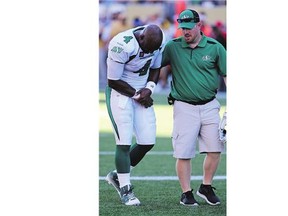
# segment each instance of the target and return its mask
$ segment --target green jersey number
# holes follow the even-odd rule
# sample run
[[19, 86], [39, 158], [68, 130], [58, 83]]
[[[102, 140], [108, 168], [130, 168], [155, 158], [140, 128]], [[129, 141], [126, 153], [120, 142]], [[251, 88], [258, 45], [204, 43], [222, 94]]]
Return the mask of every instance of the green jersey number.
[[124, 36], [123, 39], [124, 37], [124, 41], [127, 45], [129, 43], [132, 38], [133, 40], [133, 37], [131, 36]]
[[144, 66], [142, 68], [135, 72], [133, 73], [139, 73], [139, 76], [143, 76], [147, 74], [149, 68], [152, 60], [150, 60], [152, 59], [148, 60]]
[[[148, 60], [144, 66], [142, 68], [135, 72], [133, 73], [139, 73], [139, 76], [143, 76], [147, 74], [149, 68], [152, 60], [150, 60], [152, 59]], [[134, 38], [131, 36], [124, 36], [123, 39], [124, 37], [124, 41], [127, 45], [131, 40], [132, 39]], [[124, 49], [120, 50], [119, 47], [117, 48], [118, 47], [114, 47], [111, 51], [120, 53]], [[128, 63], [130, 61], [129, 59]]]

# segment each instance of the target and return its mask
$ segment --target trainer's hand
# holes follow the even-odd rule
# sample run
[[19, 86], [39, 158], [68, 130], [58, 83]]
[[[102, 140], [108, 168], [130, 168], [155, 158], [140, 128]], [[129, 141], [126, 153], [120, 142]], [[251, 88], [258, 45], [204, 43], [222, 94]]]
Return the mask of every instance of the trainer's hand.
[[146, 108], [151, 107], [153, 104], [153, 99], [151, 97], [151, 93], [152, 93], [150, 89], [144, 88], [142, 89], [137, 92], [140, 96], [137, 100], [138, 102]]

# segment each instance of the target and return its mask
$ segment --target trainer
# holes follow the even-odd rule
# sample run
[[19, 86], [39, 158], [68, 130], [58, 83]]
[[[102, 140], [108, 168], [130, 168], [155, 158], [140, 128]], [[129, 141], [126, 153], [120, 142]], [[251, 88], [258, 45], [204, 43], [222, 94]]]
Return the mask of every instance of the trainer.
[[210, 205], [220, 205], [220, 200], [215, 193], [212, 185], [212, 181], [220, 160], [220, 155], [223, 150], [224, 145], [219, 139], [219, 132], [218, 128], [220, 121], [220, 116], [219, 114], [220, 106], [219, 102], [215, 98], [219, 84], [219, 76], [223, 76], [226, 85], [226, 50], [220, 43], [213, 39], [205, 36], [201, 31], [201, 24], [199, 14], [194, 10], [187, 9], [181, 12], [177, 20], [182, 31], [182, 36], [171, 40], [167, 43], [163, 52], [162, 67], [169, 65], [171, 66], [172, 75], [171, 92], [168, 98], [168, 103], [173, 104], [173, 123], [172, 142], [174, 151], [173, 155], [176, 159], [176, 170], [182, 191], [180, 200], [180, 204], [185, 205], [195, 206], [200, 204], [195, 199], [190, 184], [190, 179], [192, 172], [192, 165], [191, 159], [195, 157], [197, 139], [199, 144], [199, 152], [206, 155], [203, 164], [203, 181], [196, 194], [202, 198]]

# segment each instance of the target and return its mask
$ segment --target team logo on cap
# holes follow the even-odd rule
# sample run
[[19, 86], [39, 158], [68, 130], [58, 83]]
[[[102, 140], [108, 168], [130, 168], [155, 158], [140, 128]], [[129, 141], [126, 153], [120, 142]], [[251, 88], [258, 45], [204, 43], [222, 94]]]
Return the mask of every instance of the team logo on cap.
[[190, 16], [185, 15], [181, 18], [183, 19], [190, 18]]

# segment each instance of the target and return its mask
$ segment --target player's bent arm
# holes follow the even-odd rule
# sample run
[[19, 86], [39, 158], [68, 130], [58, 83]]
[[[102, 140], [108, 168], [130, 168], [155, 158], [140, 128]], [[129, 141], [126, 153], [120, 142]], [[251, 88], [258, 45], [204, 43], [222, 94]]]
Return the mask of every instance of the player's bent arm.
[[139, 97], [137, 100], [138, 102], [147, 108], [153, 105], [153, 100], [151, 97], [151, 96], [153, 93], [159, 78], [160, 72], [160, 68], [154, 69], [150, 68], [150, 70], [146, 86], [142, 89], [138, 91], [139, 95]]
[[147, 89], [151, 90], [148, 92], [151, 93], [147, 96], [151, 96], [149, 95], [153, 94], [154, 90], [156, 87], [156, 85], [159, 79], [160, 73], [160, 68], [154, 69], [150, 68], [149, 76], [148, 77], [146, 87], [143, 89]]
[[160, 68], [154, 69], [150, 68], [150, 74], [149, 72], [148, 82], [151, 81], [155, 83], [156, 85], [159, 79], [160, 72]]
[[121, 80], [112, 80], [108, 79], [108, 86], [113, 89], [124, 95], [128, 97], [132, 97], [136, 94], [136, 90], [127, 83], [125, 81]]
[[107, 70], [108, 86], [113, 89], [124, 95], [129, 97], [133, 97], [136, 93], [136, 90], [132, 87], [126, 82], [122, 80], [121, 79], [124, 69], [124, 64], [108, 57], [107, 60]]

